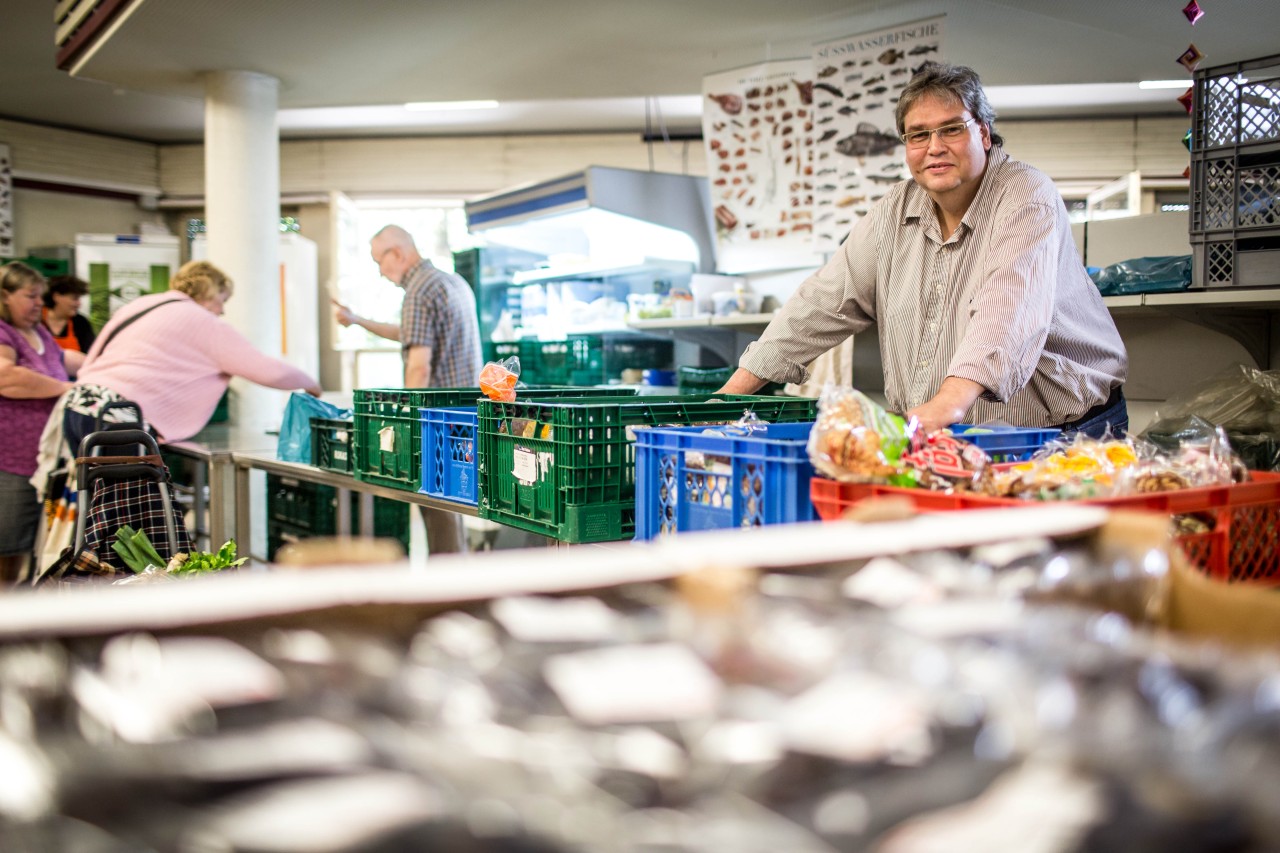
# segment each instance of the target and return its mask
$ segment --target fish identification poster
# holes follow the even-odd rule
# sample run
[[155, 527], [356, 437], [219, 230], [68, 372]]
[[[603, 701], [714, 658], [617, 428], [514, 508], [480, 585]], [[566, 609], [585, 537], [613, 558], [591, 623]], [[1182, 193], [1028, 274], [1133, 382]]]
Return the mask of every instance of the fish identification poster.
[[813, 181], [813, 236], [815, 253], [834, 253], [856, 219], [885, 194], [889, 187], [908, 176], [904, 160], [904, 149], [896, 130], [895, 113], [899, 95], [916, 69], [926, 61], [942, 57], [944, 15], [938, 17], [817, 44], [812, 55], [814, 131], [808, 151]]
[[716, 271], [729, 274], [820, 265], [822, 259], [813, 248], [813, 180], [808, 149], [816, 126], [812, 103], [812, 62], [808, 58], [761, 63], [703, 77], [703, 134], [716, 232]]

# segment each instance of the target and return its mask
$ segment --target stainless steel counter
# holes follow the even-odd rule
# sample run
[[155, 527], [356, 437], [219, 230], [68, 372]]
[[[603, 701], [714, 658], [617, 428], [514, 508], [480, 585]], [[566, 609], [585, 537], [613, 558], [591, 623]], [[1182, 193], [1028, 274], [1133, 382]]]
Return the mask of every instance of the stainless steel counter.
[[274, 447], [268, 451], [254, 450], [231, 451], [231, 463], [234, 468], [235, 532], [237, 542], [251, 542], [253, 516], [250, 486], [250, 471], [255, 469], [307, 482], [331, 486], [337, 489], [338, 503], [337, 514], [339, 534], [348, 532], [350, 494], [354, 492], [361, 495], [361, 529], [367, 531], [373, 530], [373, 515], [372, 498], [376, 496], [453, 512], [462, 515], [477, 516], [476, 507], [438, 499], [424, 494], [396, 489], [356, 480], [352, 475], [318, 468], [305, 464], [279, 461]]
[[[231, 499], [234, 494], [233, 452], [259, 451], [275, 453], [277, 437], [263, 432], [226, 424], [213, 424], [205, 427], [201, 432], [189, 439], [164, 445], [166, 451], [194, 460], [197, 464], [193, 468], [194, 509], [198, 528], [202, 519], [206, 519], [210, 550], [215, 549], [228, 539], [236, 528], [235, 505]], [[208, 501], [204, 500], [206, 485], [208, 489]]]

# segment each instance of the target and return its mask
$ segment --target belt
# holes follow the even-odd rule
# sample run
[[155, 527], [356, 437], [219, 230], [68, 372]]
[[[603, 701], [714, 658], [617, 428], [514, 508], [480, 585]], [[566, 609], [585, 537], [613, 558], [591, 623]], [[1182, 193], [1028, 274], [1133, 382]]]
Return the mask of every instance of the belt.
[[1092, 407], [1073, 421], [1063, 424], [1058, 428], [1064, 431], [1070, 430], [1097, 417], [1124, 400], [1121, 386], [1115, 386], [1111, 390], [1107, 400]]

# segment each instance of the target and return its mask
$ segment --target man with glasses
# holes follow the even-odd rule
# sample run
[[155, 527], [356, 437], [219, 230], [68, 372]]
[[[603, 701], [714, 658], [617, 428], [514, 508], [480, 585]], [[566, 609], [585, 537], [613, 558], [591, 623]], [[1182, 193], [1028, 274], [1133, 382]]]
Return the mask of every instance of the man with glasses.
[[[481, 351], [475, 295], [464, 279], [436, 268], [428, 259], [422, 258], [411, 235], [399, 225], [387, 225], [374, 235], [370, 243], [371, 256], [382, 275], [405, 291], [400, 324], [382, 323], [359, 316], [335, 300], [337, 322], [344, 326], [358, 325], [376, 335], [401, 343], [404, 365], [404, 388], [449, 388], [477, 386], [481, 367]], [[465, 551], [465, 530], [460, 516], [450, 511], [421, 507], [430, 554]]]
[[1123, 433], [1129, 422], [1121, 387], [1127, 375], [1127, 354], [1113, 321], [1077, 255], [1062, 198], [1048, 176], [1007, 156], [978, 76], [971, 68], [927, 62], [902, 91], [895, 115], [911, 178], [897, 185], [857, 221], [845, 242], [824, 267], [803, 282], [756, 343], [749, 346], [723, 392], [751, 393], [768, 381], [803, 382], [809, 361], [852, 335], [877, 326], [889, 408], [916, 418], [928, 432], [956, 423], [1002, 422], [1025, 427], [1059, 427], [1096, 436]]

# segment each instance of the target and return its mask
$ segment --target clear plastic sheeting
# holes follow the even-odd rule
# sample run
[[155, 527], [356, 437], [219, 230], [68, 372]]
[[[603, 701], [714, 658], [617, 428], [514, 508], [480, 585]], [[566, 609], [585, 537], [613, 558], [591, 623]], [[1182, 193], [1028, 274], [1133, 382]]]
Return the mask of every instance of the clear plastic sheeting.
[[1222, 427], [1233, 449], [1250, 470], [1280, 470], [1280, 370], [1264, 371], [1240, 364], [1163, 403], [1142, 436], [1161, 447], [1170, 448], [1184, 442], [1197, 440], [1207, 428]]

